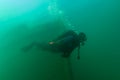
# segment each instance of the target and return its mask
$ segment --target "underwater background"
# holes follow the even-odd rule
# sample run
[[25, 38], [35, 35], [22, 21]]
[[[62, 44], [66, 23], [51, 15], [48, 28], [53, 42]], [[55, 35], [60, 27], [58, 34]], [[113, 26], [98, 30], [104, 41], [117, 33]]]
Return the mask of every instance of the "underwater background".
[[[120, 0], [0, 0], [0, 80], [120, 80], [120, 24]], [[65, 31], [71, 29], [77, 32], [82, 32], [86, 33], [87, 37], [87, 41], [85, 45], [80, 49], [80, 60], [77, 59], [77, 50], [74, 50], [70, 58], [61, 58], [60, 54], [43, 51], [39, 50], [34, 47], [28, 52], [24, 52], [20, 49], [34, 41], [43, 42], [47, 42], [52, 40], [58, 36]]]

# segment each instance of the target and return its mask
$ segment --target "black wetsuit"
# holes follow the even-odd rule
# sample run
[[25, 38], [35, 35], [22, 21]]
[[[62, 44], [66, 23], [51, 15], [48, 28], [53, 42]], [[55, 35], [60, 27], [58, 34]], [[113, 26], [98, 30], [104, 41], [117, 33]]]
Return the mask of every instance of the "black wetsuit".
[[80, 40], [78, 34], [71, 30], [67, 32], [62, 35], [55, 40], [55, 42], [59, 43], [58, 44], [57, 47], [59, 50], [59, 51], [64, 53], [63, 56], [64, 57], [68, 57], [76, 47], [80, 48]]
[[73, 50], [77, 47], [78, 47], [78, 56], [79, 54], [80, 45], [81, 41], [80, 40], [81, 38], [78, 34], [71, 30], [68, 31], [60, 36], [56, 39], [52, 41], [53, 43], [54, 44], [46, 43], [40, 43], [34, 42], [26, 47], [25, 47], [21, 50], [26, 51], [27, 51], [31, 49], [33, 46], [37, 46], [39, 49], [44, 50], [51, 51], [52, 52], [56, 52], [54, 53], [58, 52], [63, 53], [62, 56], [65, 57], [69, 57]]

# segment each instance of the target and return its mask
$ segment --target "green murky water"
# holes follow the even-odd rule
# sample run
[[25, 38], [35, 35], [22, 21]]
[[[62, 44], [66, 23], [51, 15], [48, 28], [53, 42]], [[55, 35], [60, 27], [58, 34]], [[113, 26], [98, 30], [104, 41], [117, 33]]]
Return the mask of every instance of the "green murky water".
[[[13, 0], [1, 0], [0, 3], [0, 80], [120, 80], [120, 43], [120, 6], [120, 1], [116, 0], [73, 0], [63, 0], [65, 1], [57, 0], [25, 0], [19, 0], [21, 1]], [[42, 51], [33, 47], [29, 52], [24, 52], [20, 49], [34, 41], [42, 42], [46, 42], [51, 40], [55, 38], [63, 32], [69, 29], [73, 29], [79, 32], [81, 31], [86, 33], [88, 40], [85, 45], [80, 51], [81, 59], [77, 61], [77, 54], [76, 49], [71, 55], [70, 59], [61, 58], [60, 54], [51, 53], [46, 51]]]

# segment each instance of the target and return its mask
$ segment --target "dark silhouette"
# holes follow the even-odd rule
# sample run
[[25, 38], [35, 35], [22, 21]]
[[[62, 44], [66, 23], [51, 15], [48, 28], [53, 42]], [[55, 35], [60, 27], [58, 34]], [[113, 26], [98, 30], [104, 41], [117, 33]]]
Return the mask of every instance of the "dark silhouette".
[[54, 40], [47, 43], [40, 43], [34, 42], [28, 46], [27, 46], [23, 48], [24, 51], [28, 51], [34, 46], [35, 46], [43, 50], [51, 51], [52, 52], [57, 52], [55, 53], [59, 52], [62, 53], [62, 57], [69, 57], [72, 52], [75, 48], [78, 48], [78, 60], [80, 58], [80, 54], [79, 56], [80, 50], [80, 46], [83, 46], [84, 45], [86, 40], [87, 40], [85, 33], [81, 32], [78, 34], [72, 30], [70, 30], [66, 32]]

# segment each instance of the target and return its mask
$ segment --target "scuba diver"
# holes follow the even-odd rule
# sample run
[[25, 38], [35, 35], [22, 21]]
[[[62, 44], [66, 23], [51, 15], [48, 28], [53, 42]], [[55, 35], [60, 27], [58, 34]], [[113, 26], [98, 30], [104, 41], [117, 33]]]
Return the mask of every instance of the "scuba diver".
[[78, 48], [78, 57], [76, 58], [80, 59], [80, 47], [84, 45], [86, 40], [87, 40], [85, 33], [81, 32], [78, 34], [72, 30], [70, 30], [66, 32], [62, 34], [62, 35], [55, 39], [47, 43], [40, 43], [34, 42], [28, 46], [24, 47], [23, 50], [24, 51], [28, 51], [34, 46], [38, 47], [40, 49], [49, 51], [57, 53], [62, 53], [62, 57], [66, 57], [65, 58], [69, 57], [72, 52], [75, 48]]

